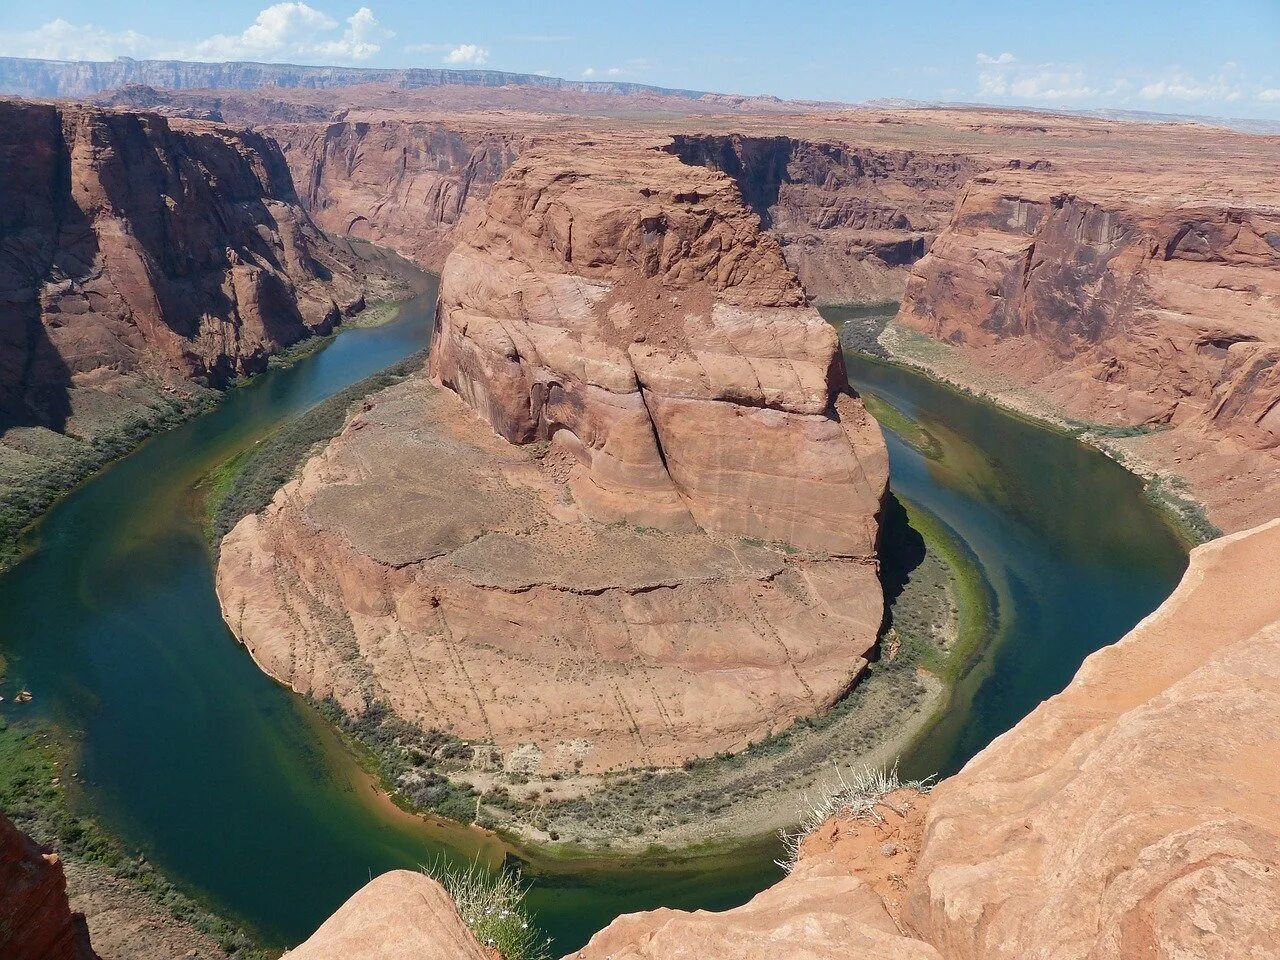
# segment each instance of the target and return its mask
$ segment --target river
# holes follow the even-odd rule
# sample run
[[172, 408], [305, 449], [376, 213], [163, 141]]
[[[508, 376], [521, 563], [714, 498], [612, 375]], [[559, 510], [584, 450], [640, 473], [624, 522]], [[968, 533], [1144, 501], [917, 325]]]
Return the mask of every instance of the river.
[[[401, 813], [379, 796], [337, 737], [308, 706], [261, 674], [221, 621], [196, 484], [219, 464], [269, 433], [279, 422], [427, 345], [435, 291], [428, 290], [382, 327], [347, 330], [317, 353], [229, 392], [217, 410], [152, 440], [72, 493], [37, 527], [35, 552], [0, 580], [0, 647], [10, 664], [1, 716], [54, 723], [73, 733], [80, 746], [73, 801], [187, 887], [277, 947], [297, 943], [370, 876], [395, 867], [502, 855], [468, 831]], [[964, 677], [939, 723], [903, 761], [911, 772], [951, 771], [1068, 680], [1087, 652], [1119, 637], [1169, 593], [1186, 564], [1185, 550], [1131, 475], [1093, 450], [932, 384], [922, 376], [849, 358], [853, 381], [913, 417], [937, 440], [933, 460], [889, 434], [893, 490], [938, 515], [973, 549], [997, 599], [991, 643]], [[561, 952], [574, 948], [620, 912], [659, 906], [722, 908], [742, 902], [778, 877], [771, 843], [677, 866], [528, 864], [529, 906]], [[34, 703], [15, 706], [11, 693], [24, 686], [35, 693]]]

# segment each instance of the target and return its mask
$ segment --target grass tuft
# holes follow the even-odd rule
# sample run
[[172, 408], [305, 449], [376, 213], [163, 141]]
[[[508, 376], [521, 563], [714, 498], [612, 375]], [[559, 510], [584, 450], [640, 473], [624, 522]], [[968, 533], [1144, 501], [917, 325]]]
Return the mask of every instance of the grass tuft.
[[836, 815], [879, 822], [883, 819], [877, 809], [883, 806], [900, 812], [884, 799], [897, 790], [908, 789], [926, 793], [932, 788], [933, 776], [918, 780], [901, 781], [896, 763], [888, 769], [864, 767], [859, 771], [851, 771], [848, 777], [837, 771], [839, 785], [813, 802], [806, 795], [800, 822], [794, 830], [783, 832], [782, 838], [786, 852], [786, 858], [776, 861], [778, 865], [790, 873], [798, 863], [804, 842], [826, 821]]
[[453, 899], [461, 918], [482, 945], [495, 951], [505, 960], [547, 960], [550, 956], [550, 941], [534, 926], [524, 902], [526, 890], [518, 875], [504, 870], [490, 871], [473, 862], [465, 869], [450, 869], [438, 864], [423, 871], [441, 884]]

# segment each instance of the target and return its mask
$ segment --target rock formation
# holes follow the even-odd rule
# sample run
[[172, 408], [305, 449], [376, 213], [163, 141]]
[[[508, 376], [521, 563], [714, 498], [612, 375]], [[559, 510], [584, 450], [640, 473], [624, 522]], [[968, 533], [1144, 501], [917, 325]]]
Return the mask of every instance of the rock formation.
[[222, 543], [217, 586], [227, 621], [266, 670], [301, 691], [335, 698], [354, 713], [376, 699], [425, 729], [444, 728], [469, 741], [496, 745], [507, 769], [589, 773], [680, 761], [742, 747], [801, 716], [824, 711], [860, 674], [879, 627], [882, 604], [875, 563], [877, 515], [888, 468], [878, 427], [847, 392], [834, 332], [806, 303], [803, 291], [730, 179], [642, 143], [612, 140], [525, 153], [494, 187], [483, 210], [472, 216], [444, 270], [431, 370], [446, 391], [414, 379], [373, 398], [262, 514], [245, 518]]
[[428, 268], [438, 271], [452, 244], [451, 234], [469, 203], [482, 203], [490, 188], [523, 147], [524, 138], [520, 133], [471, 129], [465, 124], [396, 119], [315, 124], [269, 124], [263, 129], [280, 145], [303, 203], [316, 223], [329, 232], [370, 240], [389, 247]]
[[1280, 437], [1280, 213], [1274, 194], [1209, 186], [1190, 194], [1182, 183], [1119, 175], [1103, 178], [1024, 170], [981, 175], [965, 186], [950, 224], [915, 268], [899, 316], [900, 322], [952, 343], [1042, 393], [1071, 414], [1087, 421], [1175, 429], [1149, 443], [1157, 463], [1190, 474], [1220, 522], [1232, 529], [1270, 516]]
[[991, 161], [959, 154], [882, 148], [784, 136], [681, 134], [674, 137], [671, 150], [687, 162], [704, 164], [732, 176], [745, 198], [781, 243], [784, 255], [810, 295], [832, 302], [899, 301], [912, 264], [922, 256], [935, 235], [946, 225], [960, 187], [973, 176], [991, 166]]
[[0, 107], [0, 418], [4, 424], [37, 424], [61, 430], [73, 413], [75, 389], [127, 396], [137, 392], [137, 382], [197, 378], [216, 386], [263, 366], [271, 353], [309, 334], [326, 331], [360, 302], [359, 280], [300, 208], [279, 150], [265, 137], [206, 124], [82, 107], [3, 101]]
[[285, 955], [292, 960], [457, 960], [493, 960], [493, 955], [481, 946], [464, 924], [448, 894], [440, 884], [421, 873], [401, 870], [382, 874], [355, 894], [304, 943]]
[[67, 898], [66, 883], [61, 863], [57, 855], [43, 850], [0, 813], [0, 956], [8, 960], [96, 960], [82, 914], [71, 913]]
[[[785, 942], [771, 956], [828, 957], [832, 928], [849, 938], [866, 935], [863, 925], [887, 906], [896, 924], [879, 928], [889, 940], [876, 955], [942, 957], [954, 960], [1042, 957], [1083, 958], [1273, 957], [1280, 923], [1280, 809], [1275, 772], [1280, 764], [1280, 605], [1280, 521], [1197, 548], [1181, 585], [1163, 605], [1120, 642], [1089, 657], [1067, 690], [1042, 705], [929, 795], [922, 825], [885, 807], [883, 821], [832, 822], [809, 840], [799, 869], [744, 908], [719, 914], [661, 911], [618, 919], [576, 957], [686, 957], [689, 943], [704, 957], [744, 956], [742, 943]], [[898, 875], [894, 883], [877, 883], [891, 870]], [[887, 838], [882, 832], [897, 823], [903, 830]], [[868, 906], [868, 890], [882, 894]]]

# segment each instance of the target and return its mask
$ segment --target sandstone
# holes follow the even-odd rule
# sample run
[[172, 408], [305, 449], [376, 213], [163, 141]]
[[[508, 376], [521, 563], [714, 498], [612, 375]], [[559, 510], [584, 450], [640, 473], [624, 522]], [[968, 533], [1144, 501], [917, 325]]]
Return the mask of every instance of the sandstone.
[[381, 875], [356, 893], [303, 944], [285, 954], [291, 960], [492, 960], [492, 955], [482, 947], [465, 925], [444, 888], [436, 881], [420, 873], [401, 870]]
[[89, 938], [83, 915], [70, 911], [62, 865], [57, 855], [43, 850], [0, 813], [0, 955], [7, 960], [96, 960]]
[[242, 520], [222, 544], [217, 587], [228, 622], [265, 670], [302, 692], [335, 699], [355, 714], [377, 700], [418, 725], [499, 747], [506, 764], [535, 772], [587, 773], [666, 765], [743, 746], [832, 705], [864, 670], [883, 612], [875, 561], [878, 510], [888, 474], [884, 441], [857, 399], [841, 390], [844, 377], [834, 332], [807, 304], [802, 289], [730, 179], [703, 167], [689, 167], [647, 141], [618, 140], [568, 151], [526, 151], [472, 217], [444, 271], [430, 370], [447, 391], [416, 378], [375, 396], [262, 514]]

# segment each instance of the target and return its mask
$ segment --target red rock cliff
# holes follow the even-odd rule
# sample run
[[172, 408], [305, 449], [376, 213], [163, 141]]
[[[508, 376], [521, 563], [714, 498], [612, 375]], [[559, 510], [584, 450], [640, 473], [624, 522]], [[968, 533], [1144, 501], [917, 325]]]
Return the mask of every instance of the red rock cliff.
[[44, 851], [0, 813], [0, 956], [7, 960], [97, 960], [89, 944], [89, 935], [82, 915], [70, 912], [62, 866], [56, 854]]
[[10, 422], [32, 422], [60, 429], [70, 412], [69, 389], [85, 384], [108, 389], [117, 377], [196, 377], [219, 386], [237, 375], [261, 368], [270, 354], [310, 333], [326, 331], [340, 318], [341, 308], [360, 296], [348, 269], [298, 205], [285, 163], [273, 143], [261, 135], [200, 123], [84, 107], [0, 101], [0, 415]]

